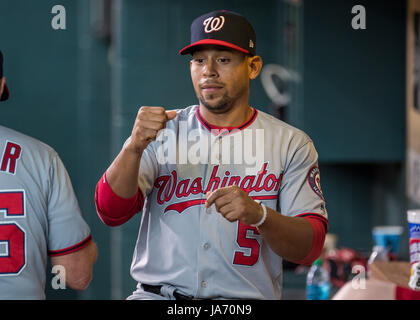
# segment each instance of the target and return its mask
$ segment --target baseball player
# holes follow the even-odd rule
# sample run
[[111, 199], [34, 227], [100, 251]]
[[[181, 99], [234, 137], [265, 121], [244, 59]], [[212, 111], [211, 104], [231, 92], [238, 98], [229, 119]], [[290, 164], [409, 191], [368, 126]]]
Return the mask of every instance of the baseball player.
[[192, 81], [199, 103], [183, 109], [166, 110], [162, 107], [144, 106], [139, 109], [131, 134], [118, 155], [97, 184], [95, 198], [98, 214], [104, 223], [111, 226], [121, 225], [142, 210], [140, 227], [131, 267], [131, 275], [138, 283], [137, 290], [127, 299], [280, 299], [282, 282], [282, 259], [309, 265], [320, 255], [328, 225], [325, 203], [320, 185], [317, 153], [311, 140], [305, 133], [249, 105], [250, 82], [258, 76], [262, 66], [262, 59], [256, 53], [256, 38], [253, 28], [242, 15], [223, 10], [206, 13], [194, 20], [191, 26], [191, 43], [179, 53], [192, 55], [190, 67]]
[[[57, 153], [50, 147], [41, 142], [16, 131], [0, 126], [0, 300], [10, 299], [14, 300], [27, 299], [36, 300], [45, 299], [46, 273], [51, 274], [51, 271], [46, 270], [48, 256], [50, 256], [52, 266], [58, 266], [57, 283], [63, 289], [63, 284], [77, 290], [84, 290], [91, 280], [93, 266], [97, 256], [97, 249], [92, 239], [90, 230], [82, 216], [67, 172]], [[3, 76], [3, 56], [0, 50], [0, 101], [9, 99], [9, 90]]]

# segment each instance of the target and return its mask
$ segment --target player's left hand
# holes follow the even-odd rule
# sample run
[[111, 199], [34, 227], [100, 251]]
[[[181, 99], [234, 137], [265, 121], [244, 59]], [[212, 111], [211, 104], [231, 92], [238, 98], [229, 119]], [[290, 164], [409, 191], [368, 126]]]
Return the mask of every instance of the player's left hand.
[[231, 185], [233, 186], [223, 187], [212, 192], [208, 191], [206, 195], [207, 199], [204, 206], [207, 208], [214, 204], [217, 211], [221, 214], [228, 220], [232, 222], [239, 220], [247, 225], [255, 224], [260, 221], [263, 215], [263, 210], [260, 204], [255, 201], [242, 189], [235, 185]]

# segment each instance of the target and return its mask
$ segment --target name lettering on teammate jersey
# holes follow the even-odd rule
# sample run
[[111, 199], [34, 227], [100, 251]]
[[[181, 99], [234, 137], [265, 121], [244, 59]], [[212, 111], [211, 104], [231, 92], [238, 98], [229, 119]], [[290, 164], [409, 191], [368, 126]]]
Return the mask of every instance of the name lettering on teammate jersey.
[[[180, 200], [183, 198], [187, 198], [193, 195], [204, 195], [209, 191], [211, 191], [228, 186], [237, 185], [249, 194], [251, 191], [259, 192], [263, 191], [268, 192], [276, 191], [276, 194], [256, 196], [251, 197], [257, 200], [272, 200], [278, 197], [277, 193], [280, 187], [283, 175], [282, 173], [277, 177], [274, 173], [267, 174], [267, 169], [268, 162], [265, 162], [256, 175], [247, 175], [243, 177], [239, 176], [231, 176], [230, 172], [226, 171], [222, 177], [217, 176], [219, 165], [213, 166], [212, 172], [209, 180], [205, 186], [202, 177], [197, 177], [192, 182], [190, 178], [178, 181], [177, 171], [173, 170], [171, 175], [165, 175], [158, 177], [155, 181], [154, 186], [158, 189], [157, 196], [157, 202], [161, 205], [172, 200], [175, 197]], [[164, 213], [170, 210], [175, 210], [180, 213], [188, 207], [196, 205], [204, 204], [207, 199], [203, 198], [191, 199], [183, 202], [173, 203], [164, 209]]]
[[8, 141], [6, 143], [5, 149], [3, 153], [2, 158], [0, 169], [0, 171], [6, 172], [12, 174], [16, 174], [17, 160], [20, 158], [22, 150], [21, 146], [19, 144]]

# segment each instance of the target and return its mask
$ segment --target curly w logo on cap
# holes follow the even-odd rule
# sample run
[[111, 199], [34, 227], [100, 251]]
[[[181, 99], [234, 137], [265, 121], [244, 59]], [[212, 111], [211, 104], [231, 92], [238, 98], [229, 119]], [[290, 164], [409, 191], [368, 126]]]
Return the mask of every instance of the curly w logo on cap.
[[221, 17], [211, 17], [206, 19], [203, 24], [205, 26], [204, 31], [207, 33], [218, 31], [224, 26], [225, 20], [224, 16], [219, 16]]

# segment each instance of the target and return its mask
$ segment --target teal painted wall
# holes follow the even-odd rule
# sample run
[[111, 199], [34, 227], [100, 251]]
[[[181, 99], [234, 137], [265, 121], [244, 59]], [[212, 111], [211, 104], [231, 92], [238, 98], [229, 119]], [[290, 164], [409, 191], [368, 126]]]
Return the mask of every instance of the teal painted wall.
[[[339, 235], [339, 245], [351, 247], [367, 253], [373, 244], [371, 233], [373, 226], [384, 224], [399, 224], [405, 227], [405, 216], [406, 208], [404, 163], [405, 159], [405, 60], [406, 6], [405, 1], [388, 1], [368, 0], [364, 1], [344, 0], [340, 1], [321, 0], [304, 2], [304, 23], [303, 82], [304, 102], [295, 118], [289, 118], [290, 123], [295, 123], [311, 136], [319, 154], [322, 184], [330, 217], [330, 232]], [[366, 10], [366, 30], [354, 30], [351, 26], [351, 21], [354, 16], [351, 12], [354, 5], [363, 5]], [[401, 245], [401, 255], [407, 257], [408, 246]], [[404, 233], [402, 245], [407, 238]]]
[[[401, 162], [405, 156], [405, 26], [406, 7], [405, 1], [355, 0], [320, 0], [304, 2], [304, 107], [299, 117], [303, 117], [304, 129], [314, 140], [320, 154], [320, 160], [324, 162]], [[364, 5], [366, 12], [366, 30], [354, 30], [351, 26], [351, 21], [354, 16], [351, 11], [354, 5]]]

